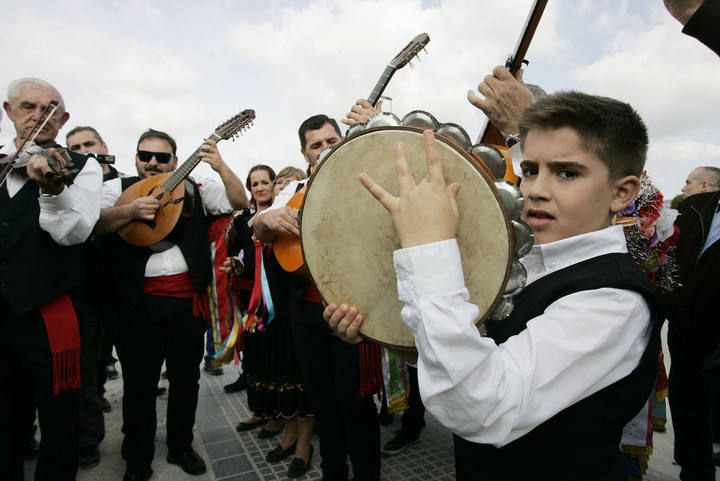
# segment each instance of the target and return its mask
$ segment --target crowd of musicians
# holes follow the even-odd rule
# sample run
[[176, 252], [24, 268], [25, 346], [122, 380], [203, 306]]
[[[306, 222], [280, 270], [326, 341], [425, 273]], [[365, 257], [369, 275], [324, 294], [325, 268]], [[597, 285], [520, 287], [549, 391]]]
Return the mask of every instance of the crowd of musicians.
[[[719, 294], [714, 277], [720, 267], [720, 170], [711, 166], [691, 171], [676, 226], [679, 287], [664, 299], [628, 254], [623, 226], [610, 225], [613, 218], [630, 212], [638, 194], [649, 139], [639, 114], [621, 101], [574, 92], [537, 97], [520, 81], [498, 66], [477, 88], [484, 98], [468, 96], [503, 133], [509, 146], [521, 146], [525, 218], [535, 231], [536, 246], [523, 262], [533, 270], [508, 322], [489, 323], [483, 335], [473, 326], [477, 308], [468, 302], [455, 240], [459, 184], [445, 185], [432, 132], [424, 132], [428, 174], [422, 182], [409, 176], [402, 144], [395, 147], [400, 195], [397, 199], [364, 174], [359, 180], [392, 216], [402, 247], [394, 256], [404, 321], [415, 334], [419, 357], [403, 368], [409, 374], [402, 428], [383, 448], [380, 441], [380, 420], [391, 396], [383, 379], [381, 347], [358, 336], [364, 306], [325, 305], [313, 280], [283, 270], [271, 248], [276, 237], [299, 235], [297, 209], [288, 205], [316, 170], [321, 152], [344, 141], [337, 121], [323, 114], [309, 116], [297, 129], [306, 169], [253, 166], [244, 182], [226, 164], [214, 140], [205, 140], [196, 153], [217, 175], [213, 178], [185, 177], [181, 220], [164, 240], [149, 246], [137, 246], [120, 235], [132, 223], [156, 224], [167, 206], [166, 198], [147, 191], [123, 202], [133, 186], [178, 168], [178, 146], [170, 133], [152, 128], [138, 135], [134, 173], [121, 173], [105, 161], [109, 146], [87, 118], [58, 140], [70, 117], [61, 93], [45, 79], [24, 78], [10, 82], [3, 110], [15, 128], [14, 140], [0, 147], [0, 165], [7, 165], [0, 195], [0, 480], [24, 480], [24, 458], [36, 457], [35, 480], [76, 480], [78, 467], [91, 468], [101, 462], [98, 448], [104, 437], [103, 386], [114, 344], [122, 369], [122, 456], [126, 463], [124, 481], [152, 479], [157, 425], [156, 402], [161, 374], [168, 379], [166, 460], [193, 476], [207, 472], [205, 462], [192, 447], [202, 363], [210, 374], [226, 362], [241, 360], [241, 375], [226, 391], [246, 390], [250, 417], [239, 422], [236, 430], [279, 440], [264, 458], [270, 464], [289, 458], [287, 476], [300, 478], [318, 458], [324, 481], [379, 481], [382, 451], [392, 455], [417, 441], [426, 408], [454, 434], [457, 477], [462, 480], [518, 480], [536, 472], [539, 479], [632, 479], [643, 475], [619, 450], [623, 428], [646, 406], [658, 374], [659, 329], [664, 318], [670, 319], [670, 400], [676, 437], [675, 455], [683, 480], [713, 480], [712, 417], [720, 333], [710, 302]], [[690, 34], [719, 52], [717, 3], [709, 1], [665, 2]], [[378, 108], [360, 99], [342, 121], [349, 125], [367, 120]], [[35, 148], [25, 155], [24, 143], [32, 134]], [[577, 318], [599, 328], [577, 328]], [[226, 327], [240, 326], [237, 337]]]

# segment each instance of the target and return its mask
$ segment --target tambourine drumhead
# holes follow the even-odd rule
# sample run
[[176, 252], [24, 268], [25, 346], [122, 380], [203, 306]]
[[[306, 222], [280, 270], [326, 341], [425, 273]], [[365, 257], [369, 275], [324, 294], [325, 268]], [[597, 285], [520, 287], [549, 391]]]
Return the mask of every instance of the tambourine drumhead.
[[[366, 172], [389, 192], [398, 196], [398, 188], [393, 143], [403, 141], [411, 172], [418, 183], [427, 171], [422, 133], [417, 129], [402, 127], [389, 127], [365, 131], [339, 144], [323, 162], [315, 174], [306, 193], [301, 216], [301, 238], [304, 256], [311, 275], [326, 302], [357, 305], [364, 317], [361, 335], [389, 346], [414, 348], [413, 334], [404, 326], [400, 315], [402, 304], [399, 300], [393, 263], [393, 251], [401, 247], [390, 216], [381, 205], [358, 181], [358, 174]], [[481, 315], [477, 322], [483, 321], [503, 292], [512, 259], [512, 240], [511, 227], [488, 175], [470, 160], [470, 155], [438, 137], [438, 145], [447, 182], [459, 182], [462, 187], [458, 196], [460, 219], [457, 237], [463, 263], [464, 274], [471, 301], [479, 307]]]

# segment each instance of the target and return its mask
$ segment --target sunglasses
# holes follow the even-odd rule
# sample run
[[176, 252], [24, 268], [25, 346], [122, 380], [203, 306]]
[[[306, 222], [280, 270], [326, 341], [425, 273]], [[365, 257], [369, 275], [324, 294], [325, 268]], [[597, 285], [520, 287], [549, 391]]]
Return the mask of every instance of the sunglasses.
[[162, 164], [166, 164], [170, 162], [173, 157], [173, 153], [161, 152], [154, 152], [150, 151], [138, 150], [137, 152], [137, 156], [140, 161], [145, 163], [150, 162], [153, 157], [155, 157], [157, 163]]

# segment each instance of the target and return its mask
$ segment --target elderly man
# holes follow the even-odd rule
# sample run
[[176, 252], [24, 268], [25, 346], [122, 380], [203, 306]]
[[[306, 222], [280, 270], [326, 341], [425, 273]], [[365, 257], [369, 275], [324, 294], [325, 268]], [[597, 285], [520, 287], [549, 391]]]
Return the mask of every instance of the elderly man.
[[[74, 480], [77, 469], [77, 392], [80, 382], [80, 339], [78, 323], [79, 305], [76, 295], [85, 275], [85, 252], [83, 244], [90, 234], [98, 218], [102, 184], [101, 168], [93, 158], [73, 157], [75, 173], [72, 185], [53, 182], [48, 161], [43, 155], [33, 155], [24, 166], [12, 169], [0, 191], [0, 342], [0, 479], [23, 480], [23, 441], [27, 431], [26, 420], [17, 414], [33, 397], [38, 409], [42, 438], [35, 474], [35, 480]], [[40, 79], [24, 78], [11, 83], [3, 107], [17, 131], [14, 141], [0, 148], [0, 157], [12, 159], [40, 119], [49, 103], [56, 102], [60, 105], [34, 140], [37, 145], [48, 146], [48, 154], [62, 163], [62, 158], [54, 147], [56, 134], [69, 118], [62, 97], [55, 87]]]

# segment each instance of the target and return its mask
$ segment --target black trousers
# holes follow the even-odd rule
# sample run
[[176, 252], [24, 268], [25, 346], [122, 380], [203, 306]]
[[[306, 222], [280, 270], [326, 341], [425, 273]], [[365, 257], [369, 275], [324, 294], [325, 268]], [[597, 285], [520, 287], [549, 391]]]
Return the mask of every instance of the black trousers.
[[126, 460], [128, 472], [142, 473], [150, 468], [154, 455], [154, 443], [157, 425], [156, 412], [156, 392], [163, 360], [166, 364], [169, 386], [167, 417], [167, 445], [170, 451], [183, 451], [189, 449], [192, 442], [199, 387], [199, 365], [203, 357], [204, 345], [203, 337], [206, 327], [203, 321], [192, 314], [192, 299], [183, 299], [145, 295], [140, 304], [122, 313], [116, 346], [122, 367], [124, 393], [123, 398], [123, 421], [124, 439], [122, 447], [122, 457]]
[[98, 448], [105, 435], [104, 416], [98, 395], [97, 381], [98, 363], [102, 334], [100, 313], [97, 307], [85, 304], [80, 317], [80, 333], [82, 346], [81, 355], [81, 383], [79, 405], [79, 449]]
[[685, 481], [715, 481], [715, 468], [712, 457], [713, 424], [712, 415], [714, 399], [714, 388], [702, 374], [703, 363], [708, 352], [690, 339], [677, 331], [671, 322], [669, 327], [668, 342], [671, 358], [671, 366], [669, 376], [669, 401], [675, 438], [675, 459], [681, 465], [680, 480]]
[[359, 391], [360, 376], [358, 347], [344, 342], [332, 334], [322, 316], [323, 307], [319, 304], [303, 301], [299, 309], [299, 314], [293, 322], [302, 376], [310, 392], [310, 397], [316, 420], [320, 443], [321, 465], [324, 481], [348, 481], [347, 457], [350, 457], [355, 481], [380, 481], [380, 432], [376, 406], [371, 396], [360, 398]]
[[74, 481], [77, 472], [78, 420], [78, 392], [74, 391], [53, 395], [52, 359], [44, 322], [38, 311], [23, 315], [18, 315], [12, 311], [4, 300], [0, 299], [0, 385], [0, 480], [23, 481], [23, 450], [27, 436], [28, 422], [25, 406], [34, 402], [37, 407], [40, 427], [42, 433], [41, 444], [34, 477], [35, 481]]
[[408, 408], [403, 413], [401, 420], [401, 430], [411, 437], [417, 437], [425, 426], [424, 416], [425, 412], [425, 408], [420, 395], [419, 390], [418, 377], [417, 368], [407, 365], [409, 381]]

